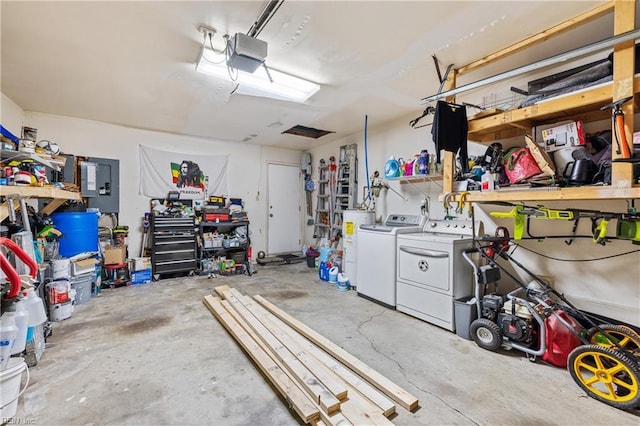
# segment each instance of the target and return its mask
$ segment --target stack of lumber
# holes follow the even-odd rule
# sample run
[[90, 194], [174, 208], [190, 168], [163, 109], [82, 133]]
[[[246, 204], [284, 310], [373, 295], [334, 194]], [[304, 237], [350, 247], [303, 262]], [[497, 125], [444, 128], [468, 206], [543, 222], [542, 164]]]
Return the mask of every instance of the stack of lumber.
[[304, 423], [315, 425], [388, 425], [393, 423], [387, 418], [394, 414], [396, 407], [394, 401], [406, 409], [412, 411], [418, 408], [418, 399], [358, 359], [260, 296], [256, 296], [252, 299], [227, 286], [215, 287], [218, 297], [211, 295], [205, 296], [203, 302], [212, 313], [236, 340]]

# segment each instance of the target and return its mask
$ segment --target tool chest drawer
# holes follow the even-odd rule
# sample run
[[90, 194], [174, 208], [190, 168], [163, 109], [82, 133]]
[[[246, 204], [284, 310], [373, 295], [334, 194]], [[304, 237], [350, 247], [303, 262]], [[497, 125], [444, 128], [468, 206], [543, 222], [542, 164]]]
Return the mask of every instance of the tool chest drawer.
[[193, 217], [161, 217], [153, 216], [150, 221], [152, 242], [151, 247], [151, 252], [152, 272], [154, 280], [159, 279], [161, 274], [168, 274], [180, 272], [194, 272], [197, 266], [197, 254], [195, 222]]

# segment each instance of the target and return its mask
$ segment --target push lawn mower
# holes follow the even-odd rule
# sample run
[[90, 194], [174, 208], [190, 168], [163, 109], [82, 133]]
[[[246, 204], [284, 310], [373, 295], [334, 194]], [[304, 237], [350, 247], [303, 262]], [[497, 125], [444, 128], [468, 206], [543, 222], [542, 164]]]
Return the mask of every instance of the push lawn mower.
[[[474, 269], [476, 280], [475, 292], [477, 317], [470, 325], [470, 335], [477, 345], [488, 350], [495, 351], [502, 347], [520, 350], [533, 362], [539, 356], [546, 362], [561, 367], [567, 367], [574, 381], [591, 397], [617, 408], [626, 410], [640, 407], [640, 336], [632, 327], [605, 323], [595, 316], [581, 311], [574, 306], [561, 294], [552, 288], [547, 281], [533, 273], [512, 257], [509, 252], [513, 242], [504, 228], [498, 228], [495, 237], [483, 237], [476, 239], [477, 247], [464, 251], [463, 256]], [[505, 295], [498, 294], [497, 284], [502, 272], [517, 282], [517, 288]], [[531, 281], [526, 284], [497, 261], [498, 257], [525, 272]]]

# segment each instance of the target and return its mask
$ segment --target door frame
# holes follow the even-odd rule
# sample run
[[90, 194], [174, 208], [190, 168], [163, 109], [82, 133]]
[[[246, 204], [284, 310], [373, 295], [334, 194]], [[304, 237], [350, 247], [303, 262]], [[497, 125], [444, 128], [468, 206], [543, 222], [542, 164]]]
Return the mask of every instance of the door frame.
[[270, 188], [271, 178], [269, 172], [269, 166], [272, 165], [294, 167], [298, 170], [298, 189], [299, 187], [298, 198], [298, 243], [300, 246], [297, 250], [301, 250], [301, 244], [303, 243], [302, 212], [302, 180], [302, 172], [300, 168], [300, 163], [295, 163], [269, 160], [265, 163], [267, 164], [266, 173], [267, 183], [266, 187], [267, 191], [267, 197], [265, 205], [266, 231], [267, 231], [266, 240], [266, 251], [268, 255], [275, 255], [289, 252], [273, 253], [269, 253], [270, 245], [270, 232], [271, 234], [269, 215], [270, 197], [271, 195], [269, 190]]

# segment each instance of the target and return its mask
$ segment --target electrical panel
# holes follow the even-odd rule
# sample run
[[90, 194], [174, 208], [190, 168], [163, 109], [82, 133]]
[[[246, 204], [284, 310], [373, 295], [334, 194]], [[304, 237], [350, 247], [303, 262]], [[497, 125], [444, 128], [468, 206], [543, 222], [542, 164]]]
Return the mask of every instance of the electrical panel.
[[[95, 164], [95, 195], [88, 198], [88, 202], [87, 206], [90, 208], [98, 208], [101, 213], [119, 213], [119, 160], [102, 158], [90, 157], [89, 163]], [[88, 175], [87, 180], [93, 177]]]

